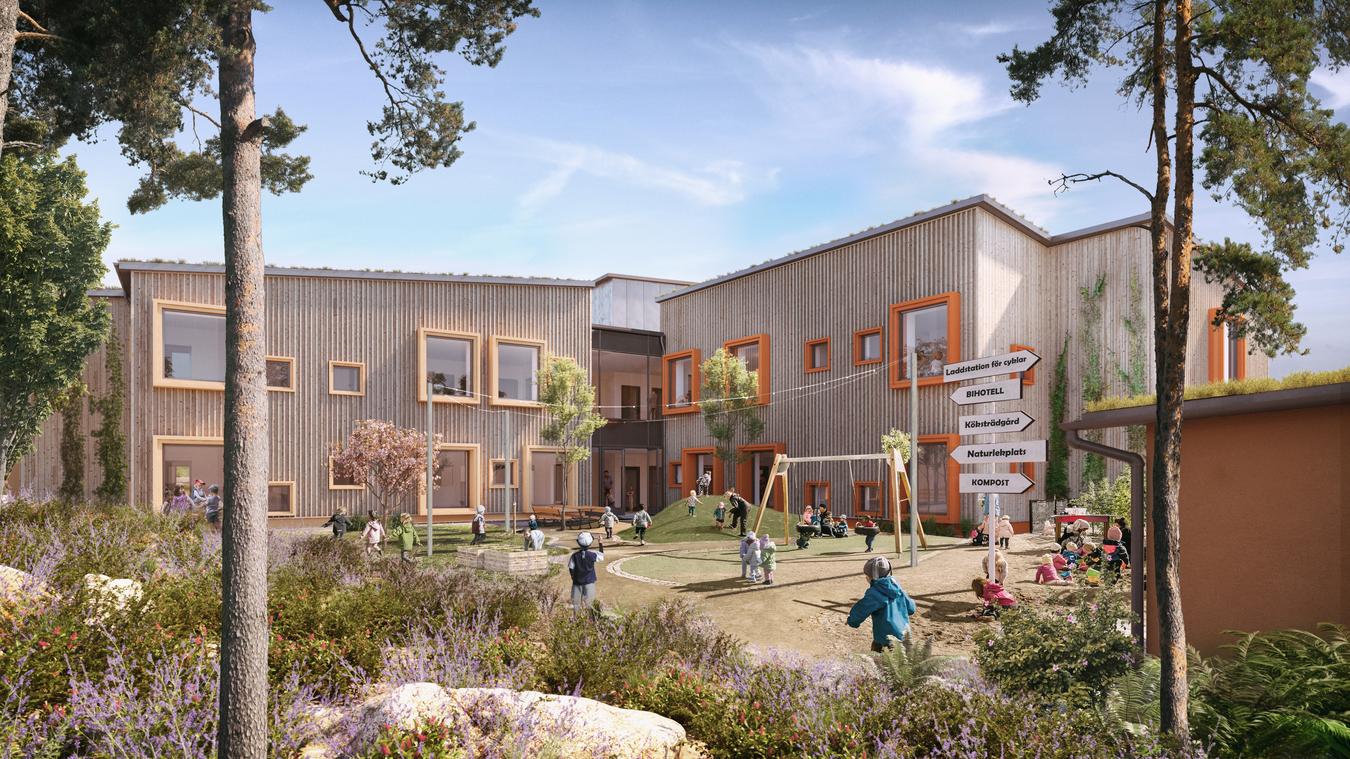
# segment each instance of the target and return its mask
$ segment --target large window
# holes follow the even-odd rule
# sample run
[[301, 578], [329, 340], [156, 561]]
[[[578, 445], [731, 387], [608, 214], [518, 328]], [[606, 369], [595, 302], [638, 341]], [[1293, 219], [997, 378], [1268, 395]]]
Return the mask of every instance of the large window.
[[538, 403], [538, 378], [543, 352], [543, 342], [493, 337], [491, 355], [493, 389], [490, 402], [499, 405], [534, 405]]
[[758, 385], [759, 403], [764, 404], [770, 402], [769, 338], [764, 333], [727, 342], [724, 346], [728, 353], [742, 362], [748, 371], [755, 374]]
[[1208, 309], [1208, 322], [1209, 382], [1223, 382], [1244, 379], [1246, 374], [1247, 340], [1237, 335], [1237, 331], [1229, 321], [1223, 321], [1215, 325], [1218, 309]]
[[679, 353], [668, 354], [662, 358], [663, 365], [664, 385], [663, 407], [666, 414], [691, 413], [697, 410], [699, 374], [699, 354], [697, 350], [690, 350]]
[[432, 509], [467, 509], [477, 504], [471, 504], [470, 477], [471, 451], [464, 449], [436, 451], [436, 465], [439, 475], [439, 479], [433, 490]]
[[857, 366], [880, 363], [882, 359], [882, 328], [876, 327], [858, 331], [854, 333], [853, 343], [854, 365]]
[[366, 372], [364, 363], [329, 360], [329, 391], [331, 395], [365, 396], [365, 376]]
[[[959, 296], [953, 292], [922, 299], [894, 304], [890, 308], [891, 350], [892, 363], [890, 373], [891, 387], [906, 387], [912, 372], [916, 370], [921, 384], [934, 384], [943, 382], [943, 364], [959, 360]], [[916, 367], [909, 367], [909, 355], [912, 350], [916, 355]]]
[[807, 341], [804, 345], [804, 373], [812, 373], [829, 371], [831, 362], [830, 338], [822, 338], [817, 340]]
[[[161, 507], [167, 506], [179, 486], [191, 497], [194, 483], [201, 482], [203, 489], [209, 493], [210, 486], [215, 485], [221, 487], [220, 494], [227, 508], [231, 501], [230, 494], [224, 487], [224, 466], [223, 445], [220, 438], [171, 436], [153, 436], [153, 475], [158, 481]], [[296, 516], [296, 497], [294, 481], [268, 481], [268, 517]], [[204, 504], [199, 503], [193, 508], [204, 509]]]
[[269, 390], [289, 392], [295, 392], [295, 365], [293, 357], [267, 356], [265, 364], [266, 383]]
[[155, 369], [154, 384], [158, 386], [206, 389], [223, 389], [225, 374], [225, 319], [223, 307], [199, 304], [169, 302], [156, 300], [155, 304], [154, 335]]
[[435, 402], [478, 403], [477, 357], [478, 353], [477, 337], [469, 334], [423, 329], [419, 333], [419, 378], [418, 397], [420, 401], [427, 401], [427, 383], [431, 383], [431, 389]]

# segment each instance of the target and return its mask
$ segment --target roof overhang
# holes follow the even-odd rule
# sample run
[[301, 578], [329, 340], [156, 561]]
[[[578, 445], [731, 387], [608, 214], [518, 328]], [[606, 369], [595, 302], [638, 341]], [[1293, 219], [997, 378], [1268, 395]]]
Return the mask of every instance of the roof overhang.
[[[1187, 400], [1183, 402], [1182, 413], [1183, 420], [1289, 410], [1350, 403], [1350, 382], [1256, 393]], [[1145, 405], [1087, 413], [1077, 420], [1062, 423], [1061, 428], [1068, 430], [1101, 429], [1154, 424], [1156, 420], [1156, 405]]]

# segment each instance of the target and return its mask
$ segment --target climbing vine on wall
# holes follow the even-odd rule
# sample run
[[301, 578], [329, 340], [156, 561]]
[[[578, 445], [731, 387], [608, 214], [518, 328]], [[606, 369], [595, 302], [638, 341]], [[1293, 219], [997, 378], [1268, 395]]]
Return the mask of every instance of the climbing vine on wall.
[[1067, 360], [1070, 336], [1066, 335], [1055, 364], [1051, 400], [1051, 422], [1049, 436], [1049, 448], [1045, 482], [1046, 498], [1053, 500], [1063, 500], [1068, 498], [1068, 448], [1065, 433], [1061, 426], [1065, 418], [1067, 394]]
[[127, 446], [123, 428], [123, 411], [126, 393], [126, 387], [122, 369], [119, 333], [113, 325], [105, 347], [105, 364], [106, 388], [103, 396], [90, 398], [91, 411], [100, 416], [100, 423], [94, 434], [97, 443], [96, 456], [102, 471], [102, 480], [94, 493], [103, 503], [124, 503], [127, 499]]
[[[1105, 391], [1105, 381], [1100, 333], [1102, 317], [1101, 301], [1106, 288], [1106, 274], [1099, 275], [1091, 286], [1080, 288], [1082, 300], [1079, 319], [1082, 368], [1081, 377], [1082, 399], [1085, 405], [1103, 399]], [[1106, 478], [1105, 459], [1095, 454], [1086, 454], [1083, 458], [1081, 487]], [[1099, 443], [1102, 437], [1101, 430], [1089, 430], [1082, 437]]]
[[87, 391], [85, 384], [77, 380], [63, 394], [59, 403], [62, 419], [62, 432], [60, 448], [60, 458], [62, 469], [62, 480], [58, 493], [63, 500], [78, 501], [84, 497], [84, 460], [85, 456], [84, 439], [82, 428], [83, 398]]
[[[1145, 335], [1146, 324], [1143, 309], [1143, 296], [1142, 285], [1137, 271], [1132, 271], [1129, 285], [1130, 297], [1128, 304], [1128, 311], [1123, 321], [1128, 337], [1126, 363], [1117, 365], [1116, 374], [1127, 390], [1126, 395], [1132, 397], [1147, 393], [1147, 345]], [[1146, 431], [1143, 425], [1135, 425], [1127, 429], [1129, 450], [1143, 455], [1146, 442]]]

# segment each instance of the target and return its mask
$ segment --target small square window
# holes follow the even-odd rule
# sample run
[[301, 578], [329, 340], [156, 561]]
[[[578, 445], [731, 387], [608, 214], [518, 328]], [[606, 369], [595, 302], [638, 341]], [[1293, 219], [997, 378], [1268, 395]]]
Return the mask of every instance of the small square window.
[[854, 336], [854, 365], [876, 364], [882, 362], [882, 331], [880, 327], [857, 331]]
[[268, 483], [268, 516], [295, 516], [295, 489], [294, 482], [284, 481], [274, 481]]
[[809, 373], [822, 372], [830, 370], [831, 356], [830, 338], [822, 338], [806, 342], [804, 348], [804, 372]]
[[490, 487], [496, 488], [517, 487], [517, 464], [516, 460], [492, 459], [490, 463]]
[[337, 395], [363, 396], [365, 392], [365, 364], [357, 362], [329, 361], [329, 375], [330, 394]]
[[265, 367], [266, 383], [269, 390], [295, 392], [295, 383], [294, 359], [290, 357], [267, 357]]

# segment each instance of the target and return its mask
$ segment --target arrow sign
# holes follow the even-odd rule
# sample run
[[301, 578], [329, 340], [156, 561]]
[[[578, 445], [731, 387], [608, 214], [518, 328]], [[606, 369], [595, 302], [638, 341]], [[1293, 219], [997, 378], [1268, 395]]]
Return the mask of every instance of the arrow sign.
[[965, 436], [978, 434], [1019, 432], [1024, 430], [1032, 424], [1035, 420], [1023, 412], [1018, 412], [960, 416], [959, 421], [959, 434]]
[[1029, 462], [1046, 462], [1046, 440], [1031, 440], [1016, 442], [960, 445], [951, 452], [951, 458], [962, 464]]
[[1030, 479], [1019, 473], [1004, 474], [998, 473], [987, 474], [969, 473], [960, 473], [960, 493], [985, 493], [1020, 494], [1032, 487], [1033, 483]]
[[957, 389], [950, 395], [951, 400], [960, 405], [969, 405], [988, 402], [1020, 400], [1022, 396], [1022, 385], [1020, 377], [990, 383], [986, 383], [964, 386]]
[[1027, 371], [1040, 361], [1040, 357], [1029, 350], [1022, 349], [1014, 352], [943, 365], [944, 382], [950, 382], [988, 377]]

